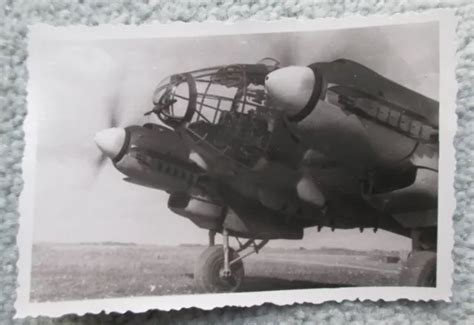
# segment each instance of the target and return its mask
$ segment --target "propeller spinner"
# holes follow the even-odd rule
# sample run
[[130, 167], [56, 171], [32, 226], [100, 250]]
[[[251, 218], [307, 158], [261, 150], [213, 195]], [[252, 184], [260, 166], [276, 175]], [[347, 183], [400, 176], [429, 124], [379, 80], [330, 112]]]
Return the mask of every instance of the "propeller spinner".
[[104, 165], [107, 159], [114, 159], [118, 155], [126, 140], [126, 131], [123, 125], [132, 125], [133, 123], [124, 123], [118, 114], [118, 108], [120, 108], [120, 92], [117, 92], [110, 102], [108, 111], [108, 121], [104, 128], [96, 133], [94, 139], [96, 145], [100, 151], [100, 155], [97, 159], [94, 164], [96, 167], [97, 171], [100, 171]]
[[274, 104], [276, 109], [280, 110], [285, 112], [289, 120], [295, 122], [299, 122], [308, 116], [314, 108], [324, 92], [326, 86], [321, 74], [317, 71], [305, 66], [289, 66], [270, 72], [265, 79], [265, 88], [268, 95]]
[[107, 129], [103, 130], [96, 133], [94, 140], [97, 146], [105, 156], [114, 159], [118, 155], [122, 148], [125, 141], [126, 135], [126, 131], [122, 128], [114, 127]]

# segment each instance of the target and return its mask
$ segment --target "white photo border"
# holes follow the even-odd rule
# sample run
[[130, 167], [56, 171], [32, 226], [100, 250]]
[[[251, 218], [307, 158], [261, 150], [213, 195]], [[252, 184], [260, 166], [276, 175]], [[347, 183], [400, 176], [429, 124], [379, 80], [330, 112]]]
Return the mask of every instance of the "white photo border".
[[[17, 300], [15, 304], [16, 312], [15, 318], [43, 316], [57, 317], [66, 314], [78, 314], [108, 312], [144, 312], [151, 309], [157, 309], [165, 311], [194, 307], [209, 310], [217, 307], [232, 306], [252, 306], [267, 303], [286, 305], [297, 303], [320, 303], [328, 301], [361, 300], [376, 300], [394, 301], [400, 299], [407, 299], [417, 301], [427, 301], [431, 300], [450, 301], [451, 295], [453, 264], [451, 254], [454, 242], [453, 217], [455, 206], [454, 178], [456, 162], [453, 141], [457, 127], [456, 106], [457, 83], [455, 77], [456, 52], [457, 46], [455, 29], [458, 23], [453, 10], [440, 9], [421, 13], [398, 14], [390, 16], [380, 15], [364, 17], [356, 16], [312, 20], [286, 19], [275, 21], [257, 21], [186, 23], [178, 22], [166, 24], [130, 25], [70, 26], [57, 27], [41, 24], [30, 26], [29, 39], [29, 54], [35, 42], [47, 40], [115, 39], [181, 37], [198, 36], [326, 30], [435, 22], [439, 22], [440, 80], [439, 86], [440, 122], [439, 188], [443, 191], [438, 200], [438, 219], [437, 288], [407, 287], [357, 287], [289, 290], [224, 294], [212, 294], [134, 297], [72, 301], [32, 303], [29, 299], [30, 287], [34, 199], [37, 116], [33, 98], [28, 93], [28, 114], [24, 122], [25, 138], [25, 151], [22, 164], [23, 170], [24, 188], [20, 196], [20, 225], [17, 241], [19, 248]], [[26, 64], [31, 70], [31, 56]], [[28, 89], [32, 86], [29, 80]]]

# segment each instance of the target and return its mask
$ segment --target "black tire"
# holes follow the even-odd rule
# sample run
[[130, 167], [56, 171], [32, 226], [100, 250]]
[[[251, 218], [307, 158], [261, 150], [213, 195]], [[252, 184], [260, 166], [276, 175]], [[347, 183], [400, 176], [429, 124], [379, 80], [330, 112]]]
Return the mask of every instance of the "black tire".
[[403, 286], [432, 287], [436, 287], [436, 252], [430, 251], [414, 251], [410, 253], [410, 254], [402, 270], [400, 277], [400, 285]]
[[[224, 260], [223, 245], [215, 245], [207, 248], [200, 256], [195, 266], [194, 277], [195, 284], [202, 290], [205, 292], [233, 292], [238, 290], [242, 282], [245, 274], [242, 261], [239, 261], [231, 265], [231, 276], [227, 278], [220, 277], [220, 272], [224, 265]], [[229, 256], [231, 261], [239, 255], [232, 249], [230, 249]]]

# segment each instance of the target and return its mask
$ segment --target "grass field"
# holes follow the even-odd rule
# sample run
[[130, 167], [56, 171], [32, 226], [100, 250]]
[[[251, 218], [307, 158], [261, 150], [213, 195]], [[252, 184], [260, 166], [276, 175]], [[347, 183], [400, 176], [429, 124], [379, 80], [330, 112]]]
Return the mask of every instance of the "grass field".
[[[31, 300], [36, 302], [139, 296], [200, 293], [193, 285], [193, 273], [194, 263], [204, 249], [204, 246], [188, 246], [172, 247], [144, 245], [98, 244], [40, 244], [33, 247], [31, 286]], [[384, 254], [371, 252], [357, 252], [342, 250], [306, 250], [265, 248], [257, 255], [252, 255], [244, 260], [246, 276], [241, 291], [253, 291], [352, 286], [386, 286], [397, 285], [401, 264], [397, 259], [387, 262], [387, 258]]]

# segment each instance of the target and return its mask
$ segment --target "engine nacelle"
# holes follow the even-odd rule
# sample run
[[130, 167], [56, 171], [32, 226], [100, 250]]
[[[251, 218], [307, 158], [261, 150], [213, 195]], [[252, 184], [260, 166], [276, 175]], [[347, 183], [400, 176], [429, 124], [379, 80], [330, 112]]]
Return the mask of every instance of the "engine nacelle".
[[230, 208], [226, 209], [218, 203], [212, 201], [208, 198], [191, 196], [186, 193], [174, 193], [169, 196], [168, 206], [170, 210], [177, 214], [189, 219], [200, 228], [212, 230], [220, 232], [224, 226], [232, 236], [237, 236], [242, 238], [263, 239], [301, 239], [303, 235], [303, 227], [290, 225], [282, 220], [275, 220], [274, 211], [267, 209], [260, 205], [249, 202], [245, 199], [248, 204], [238, 203], [238, 212]]
[[309, 115], [315, 107], [318, 101], [324, 93], [326, 88], [326, 84], [321, 73], [315, 69], [303, 66], [291, 66], [279, 69], [267, 74], [265, 81], [265, 88], [268, 95], [276, 109], [285, 112], [289, 120], [293, 122], [299, 122]]
[[257, 209], [257, 213], [242, 213], [238, 214], [235, 210], [228, 209], [224, 222], [224, 227], [233, 235], [244, 238], [261, 239], [301, 239], [303, 236], [303, 228], [276, 220], [271, 214], [270, 210]]
[[168, 203], [168, 208], [175, 213], [189, 219], [199, 227], [205, 229], [220, 230], [224, 216], [224, 208], [220, 205], [204, 197], [199, 197], [191, 196], [185, 193], [174, 193], [170, 195]]

